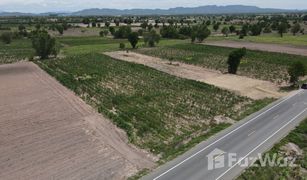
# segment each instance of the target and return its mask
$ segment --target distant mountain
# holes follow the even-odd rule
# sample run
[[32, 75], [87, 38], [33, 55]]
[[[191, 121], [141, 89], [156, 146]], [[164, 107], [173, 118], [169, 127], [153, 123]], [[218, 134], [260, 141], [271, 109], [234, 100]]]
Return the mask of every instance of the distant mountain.
[[97, 9], [99, 8], [87, 9], [70, 13], [49, 13], [35, 14], [23, 13], [13, 12], [15, 13], [8, 12], [4, 12], [0, 13], [0, 16], [26, 16], [37, 15], [44, 16], [52, 14], [57, 14], [61, 16], [108, 16], [131, 15], [191, 15], [200, 14], [198, 15], [205, 14], [231, 14], [254, 13], [271, 13], [294, 12], [302, 12], [307, 10], [299, 11], [300, 10], [283, 9], [261, 8], [254, 6], [234, 5], [224, 6], [208, 5], [210, 6], [190, 7], [181, 7], [166, 9], [127, 9], [123, 10], [115, 9]]
[[38, 14], [27, 13], [15, 12], [0, 12], [0, 16], [37, 16]]

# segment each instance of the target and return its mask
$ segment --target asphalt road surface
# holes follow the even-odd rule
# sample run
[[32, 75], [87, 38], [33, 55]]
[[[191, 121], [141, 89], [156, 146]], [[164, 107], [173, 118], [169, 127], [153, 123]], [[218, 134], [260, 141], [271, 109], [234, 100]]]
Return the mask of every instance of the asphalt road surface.
[[260, 157], [260, 155], [270, 149], [274, 144], [278, 142], [299, 124], [303, 119], [307, 117], [307, 90], [298, 90], [290, 95], [281, 99], [260, 111], [248, 117], [237, 124], [229, 128], [206, 141], [201, 143], [186, 153], [179, 157], [155, 170], [154, 172], [142, 178], [146, 180], [152, 179], [155, 180], [213, 180], [226, 180], [235, 178], [246, 168], [254, 162], [255, 158]]

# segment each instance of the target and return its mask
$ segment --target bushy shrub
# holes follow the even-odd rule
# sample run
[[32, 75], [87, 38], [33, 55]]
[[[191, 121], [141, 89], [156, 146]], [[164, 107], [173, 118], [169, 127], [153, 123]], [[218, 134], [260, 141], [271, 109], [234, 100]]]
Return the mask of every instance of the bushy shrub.
[[119, 46], [120, 49], [125, 49], [125, 44], [124, 43], [120, 43]]
[[0, 37], [2, 41], [6, 44], [10, 44], [12, 41], [13, 34], [10, 32], [4, 32], [3, 35], [2, 33]]
[[128, 36], [132, 31], [130, 26], [120, 26], [118, 30], [114, 32], [114, 38], [119, 39], [128, 38]]
[[300, 61], [294, 63], [289, 67], [288, 72], [288, 73], [290, 77], [290, 84], [291, 82], [293, 86], [297, 85], [299, 78], [299, 77], [307, 75], [306, 74], [306, 70], [304, 64], [303, 65]]
[[193, 34], [195, 37], [199, 42], [203, 42], [211, 33], [211, 32], [207, 27], [206, 25], [197, 25], [199, 26], [194, 26], [193, 29]]
[[149, 47], [154, 47], [156, 43], [159, 43], [160, 39], [160, 35], [158, 33], [157, 34], [155, 30], [153, 30], [148, 33], [144, 34], [144, 40], [145, 44], [151, 46]]
[[56, 42], [56, 39], [52, 37], [45, 31], [38, 31], [32, 33], [32, 45], [35, 50], [36, 54], [36, 55], [40, 57], [40, 59], [45, 59], [49, 57], [51, 55], [57, 56], [57, 55], [59, 51], [59, 47]]
[[165, 26], [161, 29], [160, 33], [163, 38], [166, 38], [175, 39], [179, 38], [179, 34], [177, 28], [174, 26]]
[[231, 52], [228, 58], [227, 65], [228, 63], [228, 72], [231, 74], [236, 74], [242, 58], [246, 55], [246, 48], [241, 48], [243, 49], [234, 50], [236, 51]]
[[139, 36], [138, 38], [139, 34], [137, 32], [133, 32], [128, 35], [128, 40], [130, 43], [133, 49], [134, 48], [135, 49], [137, 44], [139, 40]]

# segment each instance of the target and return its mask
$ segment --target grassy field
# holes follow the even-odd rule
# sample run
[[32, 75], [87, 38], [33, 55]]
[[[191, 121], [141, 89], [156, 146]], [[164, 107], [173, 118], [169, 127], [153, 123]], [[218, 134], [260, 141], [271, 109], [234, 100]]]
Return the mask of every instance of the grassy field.
[[[115, 51], [119, 50], [119, 43], [125, 43], [126, 47], [127, 48], [131, 48], [131, 46], [129, 42], [125, 39], [119, 39], [105, 38], [97, 37], [93, 36], [95, 37], [62, 37], [58, 38], [59, 42], [64, 46], [63, 49], [64, 54], [67, 55], [85, 54], [88, 53], [99, 53], [109, 51]], [[178, 44], [186, 43], [189, 41], [185, 40], [174, 40], [162, 39], [158, 45], [156, 46], [161, 47]], [[138, 42], [138, 47], [142, 48], [143, 47], [145, 46], [143, 41], [141, 39], [139, 43]]]
[[11, 44], [5, 44], [1, 42], [0, 43], [0, 64], [17, 62], [18, 61], [28, 58], [34, 54], [34, 51], [31, 46], [31, 41], [26, 39], [20, 39], [18, 40], [13, 40]]
[[175, 156], [201, 141], [221, 130], [229, 126], [229, 124], [216, 124], [212, 121], [215, 116], [221, 115], [238, 120], [242, 116], [255, 111], [263, 107], [273, 100], [267, 99], [260, 101], [253, 101], [250, 99], [238, 96], [230, 92], [205, 84], [189, 80], [177, 78], [141, 65], [134, 64], [116, 60], [101, 54], [87, 54], [67, 57], [60, 60], [49, 60], [38, 62], [41, 67], [77, 94], [94, 107], [101, 113], [113, 120], [115, 124], [125, 130], [129, 137], [131, 142], [156, 154], [161, 155], [163, 161]]
[[[233, 48], [229, 48], [212, 46], [195, 44], [185, 43], [187, 44], [180, 44], [172, 45], [161, 48], [150, 48], [138, 49], [137, 52], [170, 60], [181, 61], [185, 63], [197, 65], [216, 70], [227, 72], [228, 65], [227, 64], [227, 59], [230, 52], [234, 50]], [[275, 82], [280, 84], [288, 80], [288, 76], [287, 71], [289, 65], [295, 61], [302, 61], [307, 67], [307, 58], [302, 56], [284, 54], [280, 53], [276, 53], [256, 51], [248, 50], [245, 58], [241, 62], [238, 72], [238, 74], [254, 78]]]
[[[62, 45], [61, 51], [63, 55], [67, 56], [84, 54], [91, 53], [99, 53], [109, 51], [114, 51], [119, 50], [119, 43], [125, 43], [127, 48], [131, 48], [130, 43], [125, 39], [116, 39], [96, 36], [86, 37], [66, 37], [56, 37], [58, 42]], [[34, 53], [30, 39], [13, 39], [12, 43], [7, 45], [0, 41], [0, 64], [17, 62], [18, 61], [32, 57], [33, 57]], [[182, 40], [174, 40], [162, 39], [158, 45], [160, 47], [183, 43], [185, 43], [188, 41]], [[144, 42], [140, 41], [138, 45], [140, 47], [145, 47]]]
[[59, 41], [61, 43], [68, 46], [74, 46], [91, 45], [98, 45], [107, 44], [118, 43], [118, 44], [122, 42], [127, 42], [127, 40], [116, 39], [101, 37], [95, 36], [91, 36], [93, 37], [59, 37], [57, 38]]
[[290, 142], [295, 144], [299, 146], [299, 148], [303, 150], [303, 156], [297, 159], [295, 163], [296, 164], [300, 166], [295, 168], [287, 166], [288, 167], [252, 167], [246, 170], [238, 179], [239, 180], [250, 180], [255, 179], [256, 176], [258, 180], [259, 179], [263, 180], [270, 179], [291, 179], [302, 180], [307, 179], [307, 173], [303, 174], [300, 170], [300, 168], [304, 168], [306, 171], [307, 167], [307, 120], [305, 120], [293, 131], [285, 138], [279, 143], [274, 146], [268, 153], [269, 154], [279, 153], [279, 157], [284, 157], [284, 155], [280, 153], [280, 147]]
[[307, 35], [298, 35], [294, 36], [291, 34], [285, 34], [283, 38], [282, 38], [277, 34], [263, 34], [259, 36], [247, 36], [243, 38], [245, 39], [239, 39], [238, 36], [231, 36], [227, 37], [219, 36], [211, 36], [207, 39], [210, 40], [215, 40], [213, 41], [220, 40], [227, 40], [244, 41], [260, 43], [266, 43], [283, 44], [299, 46], [307, 46]]

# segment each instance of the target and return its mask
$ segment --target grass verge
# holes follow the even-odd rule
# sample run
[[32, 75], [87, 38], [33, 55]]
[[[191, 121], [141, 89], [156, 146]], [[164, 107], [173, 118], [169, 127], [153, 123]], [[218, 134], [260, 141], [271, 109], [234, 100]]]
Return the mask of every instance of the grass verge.
[[[271, 150], [266, 153], [271, 155], [270, 157], [277, 153], [279, 157], [286, 158], [286, 155], [279, 150], [284, 145], [290, 142], [296, 144], [303, 151], [303, 155], [296, 159], [295, 164], [299, 166], [293, 167], [288, 166], [284, 167], [270, 167], [268, 166], [264, 167], [258, 166], [260, 167], [251, 167], [246, 170], [243, 174], [236, 179], [239, 180], [251, 180], [256, 178], [260, 180], [273, 179], [306, 180], [307, 178], [307, 170], [306, 172], [307, 166], [307, 118], [294, 130], [286, 137], [279, 143], [274, 146]], [[259, 165], [261, 163], [255, 162]]]

